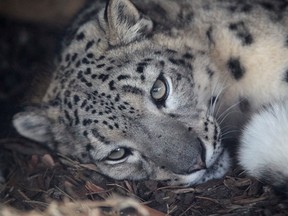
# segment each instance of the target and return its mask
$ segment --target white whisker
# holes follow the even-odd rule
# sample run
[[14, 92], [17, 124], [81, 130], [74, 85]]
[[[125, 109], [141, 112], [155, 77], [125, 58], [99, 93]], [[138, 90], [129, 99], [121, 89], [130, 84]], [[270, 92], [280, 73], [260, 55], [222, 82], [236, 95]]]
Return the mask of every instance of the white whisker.
[[225, 108], [227, 109], [223, 111], [221, 115], [217, 116], [217, 120], [219, 121], [223, 116], [227, 116], [225, 115], [230, 111], [232, 111], [230, 110], [234, 108], [241, 103], [239, 102], [241, 101], [239, 101], [235, 103], [230, 106], [231, 107]]

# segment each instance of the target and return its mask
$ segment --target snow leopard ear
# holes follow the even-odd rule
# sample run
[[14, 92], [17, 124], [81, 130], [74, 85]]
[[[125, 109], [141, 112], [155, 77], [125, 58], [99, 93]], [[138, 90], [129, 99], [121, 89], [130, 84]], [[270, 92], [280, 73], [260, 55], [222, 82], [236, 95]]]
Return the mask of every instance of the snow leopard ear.
[[46, 110], [41, 110], [37, 108], [34, 108], [29, 110], [21, 112], [17, 114], [13, 117], [13, 124], [16, 129], [18, 133], [25, 137], [38, 142], [43, 143], [48, 143], [52, 140], [51, 121], [48, 117]]
[[148, 17], [144, 17], [129, 0], [110, 0], [107, 5], [105, 10], [104, 17], [107, 23], [108, 27], [108, 37], [110, 45], [124, 45], [145, 36], [150, 33], [153, 27], [153, 23]]

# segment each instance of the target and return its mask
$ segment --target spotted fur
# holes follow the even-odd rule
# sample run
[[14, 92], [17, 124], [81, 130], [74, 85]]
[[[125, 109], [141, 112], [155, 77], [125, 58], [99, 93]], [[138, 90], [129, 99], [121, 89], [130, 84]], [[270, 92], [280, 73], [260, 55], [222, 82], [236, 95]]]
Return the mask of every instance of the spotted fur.
[[[19, 133], [46, 145], [54, 151], [74, 157], [83, 163], [94, 163], [102, 173], [116, 179], [152, 179], [164, 181], [170, 184], [190, 185], [221, 177], [225, 174], [230, 165], [230, 160], [222, 142], [227, 130], [240, 125], [264, 104], [270, 103], [278, 98], [287, 96], [288, 85], [287, 80], [288, 59], [287, 0], [270, 1], [250, 0], [197, 0], [193, 1], [177, 0], [130, 0], [109, 0], [105, 8], [101, 1], [92, 2], [76, 17], [63, 40], [63, 49], [60, 55], [59, 62], [49, 86], [38, 107], [31, 107], [15, 116], [13, 122]], [[157, 99], [152, 95], [159, 90], [167, 90]], [[155, 87], [156, 83], [162, 84], [161, 88]]]

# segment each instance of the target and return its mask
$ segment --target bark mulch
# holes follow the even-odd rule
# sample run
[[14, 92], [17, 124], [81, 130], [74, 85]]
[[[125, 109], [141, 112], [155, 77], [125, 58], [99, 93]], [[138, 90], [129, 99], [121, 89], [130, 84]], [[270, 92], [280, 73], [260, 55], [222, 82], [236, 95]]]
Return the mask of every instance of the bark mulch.
[[[21, 138], [0, 139], [1, 153], [1, 157], [0, 166], [5, 168], [7, 176], [7, 181], [0, 186], [0, 202], [6, 206], [8, 205], [21, 210], [35, 210], [43, 211], [54, 201], [64, 202], [64, 207], [60, 205], [65, 210], [65, 203], [69, 202], [76, 203], [86, 203], [88, 200], [93, 201], [102, 201], [108, 199], [115, 194], [119, 196], [132, 198], [136, 200], [151, 211], [151, 216], [166, 215], [174, 215], [178, 216], [193, 215], [288, 215], [288, 204], [287, 200], [280, 196], [276, 195], [270, 187], [262, 184], [256, 180], [246, 177], [240, 170], [235, 169], [222, 179], [208, 182], [200, 185], [187, 188], [162, 185], [161, 183], [153, 181], [116, 181], [103, 176], [97, 173], [97, 166], [90, 164], [83, 164], [61, 155], [55, 155], [31, 141]], [[67, 209], [71, 208], [71, 204], [67, 204]]]

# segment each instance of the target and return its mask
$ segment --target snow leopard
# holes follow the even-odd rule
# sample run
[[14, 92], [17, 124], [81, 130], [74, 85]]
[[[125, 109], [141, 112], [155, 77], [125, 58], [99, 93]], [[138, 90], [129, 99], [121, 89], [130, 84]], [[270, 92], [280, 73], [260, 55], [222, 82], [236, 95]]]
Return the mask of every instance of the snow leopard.
[[[20, 134], [50, 148], [53, 152], [67, 155], [82, 163], [95, 164], [100, 173], [115, 179], [129, 179], [136, 180], [151, 179], [164, 182], [168, 184], [188, 186], [223, 177], [232, 164], [228, 151], [223, 144], [229, 134], [238, 139], [244, 124], [266, 104], [272, 104], [280, 98], [286, 98], [288, 93], [288, 1], [282, 0], [268, 1], [264, 0], [111, 0], [107, 1], [90, 1], [73, 21], [62, 41], [62, 48], [47, 88], [38, 104], [29, 106], [14, 116], [13, 124]], [[244, 141], [257, 149], [258, 145], [253, 138]], [[264, 151], [273, 152], [273, 145], [269, 145]]]

